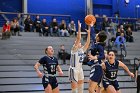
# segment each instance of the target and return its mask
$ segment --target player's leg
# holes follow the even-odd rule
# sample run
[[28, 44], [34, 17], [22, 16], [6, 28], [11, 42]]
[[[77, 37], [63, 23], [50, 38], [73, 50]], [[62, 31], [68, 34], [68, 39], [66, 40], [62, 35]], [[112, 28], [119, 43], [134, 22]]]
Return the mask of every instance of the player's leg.
[[84, 76], [83, 69], [80, 69], [78, 75], [78, 93], [83, 93], [84, 89]]
[[52, 88], [50, 84], [49, 83], [45, 89], [45, 93], [52, 93]]
[[140, 76], [138, 74], [137, 81], [137, 93], [139, 93], [140, 89]]
[[56, 77], [53, 77], [52, 82], [51, 80], [52, 89], [52, 93], [59, 93], [60, 91], [59, 90], [58, 83]]
[[101, 92], [99, 93], [107, 93], [105, 89], [101, 89]]
[[78, 87], [77, 82], [71, 82], [71, 85], [72, 93], [78, 93]]
[[58, 87], [57, 87], [51, 91], [53, 92], [51, 93], [59, 93], [60, 91]]
[[[106, 91], [105, 93], [116, 93], [116, 90], [115, 89], [114, 86], [112, 86], [112, 82], [110, 80], [103, 78], [102, 82], [105, 91]], [[104, 92], [103, 93], [104, 93]]]
[[117, 90], [117, 93], [121, 93], [121, 91], [119, 90]]
[[117, 92], [113, 86], [111, 85], [109, 85], [106, 89], [107, 93], [117, 93]]
[[89, 93], [94, 93], [95, 90], [97, 86], [100, 82], [103, 74], [102, 67], [99, 65], [97, 65], [91, 68], [90, 76], [89, 87], [88, 91], [89, 89]]
[[111, 81], [114, 83], [112, 83], [117, 93], [121, 93], [118, 82], [116, 79], [115, 81]]
[[100, 87], [99, 88], [99, 92], [96, 93], [107, 93], [103, 86], [103, 84], [102, 79], [99, 85]]
[[78, 93], [83, 93], [84, 89], [84, 80], [79, 80], [78, 83]]
[[98, 83], [94, 81], [90, 80], [89, 81], [89, 88], [88, 89], [89, 93], [95, 93], [95, 89], [96, 89]]
[[44, 86], [45, 93], [52, 93], [52, 88], [50, 82], [49, 84], [50, 78], [43, 76], [42, 80], [43, 88]]
[[95, 90], [96, 90], [96, 93], [100, 93], [101, 89], [101, 88], [98, 84]]
[[69, 69], [69, 79], [71, 83], [71, 87], [72, 93], [78, 93], [78, 84], [77, 86], [78, 78], [78, 71], [76, 69], [70, 68]]

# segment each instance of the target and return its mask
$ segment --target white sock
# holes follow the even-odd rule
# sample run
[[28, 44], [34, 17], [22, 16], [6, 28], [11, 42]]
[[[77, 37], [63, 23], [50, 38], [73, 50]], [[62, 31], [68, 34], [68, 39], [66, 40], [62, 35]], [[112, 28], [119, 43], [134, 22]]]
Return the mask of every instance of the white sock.
[[78, 93], [78, 89], [76, 88], [74, 89], [72, 89], [72, 93]]
[[78, 87], [78, 93], [83, 93], [84, 88], [84, 84], [79, 84]]

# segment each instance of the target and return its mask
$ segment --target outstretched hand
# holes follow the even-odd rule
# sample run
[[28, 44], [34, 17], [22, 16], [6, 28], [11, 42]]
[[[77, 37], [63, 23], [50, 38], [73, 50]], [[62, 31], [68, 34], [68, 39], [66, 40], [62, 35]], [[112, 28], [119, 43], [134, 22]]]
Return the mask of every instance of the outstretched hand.
[[88, 32], [86, 33], [90, 33], [90, 29], [91, 31], [90, 26], [88, 26], [88, 29], [84, 29]]
[[134, 75], [131, 71], [130, 76], [134, 78]]
[[90, 25], [92, 28], [94, 26], [94, 22], [92, 21]]

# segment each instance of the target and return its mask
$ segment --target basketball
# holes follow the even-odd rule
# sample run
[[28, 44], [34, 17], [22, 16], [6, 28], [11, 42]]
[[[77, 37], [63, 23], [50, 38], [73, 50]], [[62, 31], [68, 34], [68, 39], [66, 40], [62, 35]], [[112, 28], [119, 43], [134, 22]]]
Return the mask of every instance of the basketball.
[[85, 18], [85, 22], [87, 25], [91, 25], [92, 21], [93, 22], [93, 26], [95, 24], [96, 20], [95, 16], [91, 15], [87, 15]]

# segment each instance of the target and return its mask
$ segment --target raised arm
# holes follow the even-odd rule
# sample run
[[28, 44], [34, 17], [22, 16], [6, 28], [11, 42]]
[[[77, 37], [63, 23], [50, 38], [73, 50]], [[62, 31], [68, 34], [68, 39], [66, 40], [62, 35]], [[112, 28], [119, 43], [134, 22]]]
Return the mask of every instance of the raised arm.
[[37, 73], [38, 77], [42, 78], [43, 76], [43, 75], [39, 69], [40, 64], [41, 65], [38, 61], [34, 66], [34, 68]]
[[78, 31], [77, 35], [76, 40], [72, 49], [73, 50], [75, 51], [76, 49], [77, 51], [78, 45], [80, 43], [81, 37], [81, 24], [79, 20], [78, 21]]
[[120, 61], [119, 62], [119, 66], [123, 68], [131, 77], [134, 77], [134, 74], [131, 72], [130, 71], [126, 65]]
[[94, 56], [91, 54], [88, 55], [89, 60], [101, 60], [105, 58], [104, 51], [104, 50], [103, 46], [99, 45], [101, 46], [98, 46], [98, 48], [99, 52], [98, 50], [99, 55], [96, 55]]
[[88, 26], [88, 30], [86, 30], [88, 34], [86, 43], [85, 44], [83, 48], [83, 49], [85, 52], [88, 48], [90, 44], [90, 26]]

